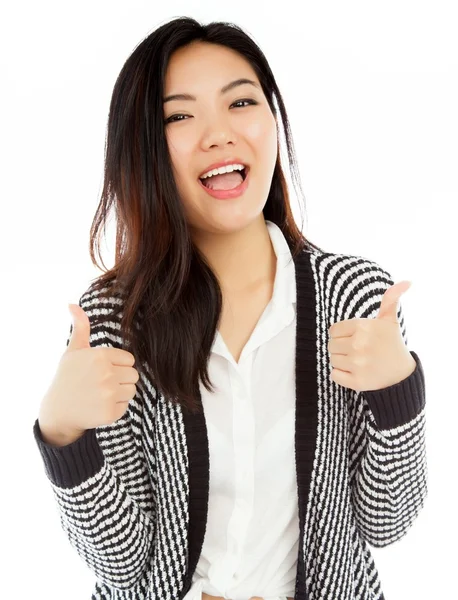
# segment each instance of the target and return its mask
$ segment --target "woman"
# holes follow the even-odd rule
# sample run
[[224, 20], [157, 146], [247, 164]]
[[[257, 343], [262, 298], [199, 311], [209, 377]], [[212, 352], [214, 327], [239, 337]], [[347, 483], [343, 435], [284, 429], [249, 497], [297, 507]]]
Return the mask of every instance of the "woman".
[[[418, 355], [408, 350], [403, 314], [392, 301], [391, 274], [367, 258], [326, 252], [305, 239], [294, 221], [279, 151], [280, 120], [284, 129], [292, 175], [299, 181], [285, 105], [265, 57], [251, 38], [235, 25], [223, 23], [200, 24], [191, 18], [178, 18], [161, 26], [140, 43], [125, 64], [115, 85], [109, 113], [104, 189], [92, 230], [91, 260], [98, 234], [113, 204], [119, 221], [115, 266], [90, 285], [73, 308], [74, 321], [67, 348], [50, 391], [44, 399], [33, 429], [70, 543], [97, 577], [92, 599], [175, 599], [356, 600], [385, 598], [368, 544], [381, 548], [404, 536], [423, 504], [427, 492], [424, 444], [424, 375]], [[329, 327], [378, 325], [397, 368], [379, 368], [379, 385], [355, 385], [350, 378], [357, 363], [350, 333], [329, 334]], [[392, 319], [371, 319], [380, 306]]]

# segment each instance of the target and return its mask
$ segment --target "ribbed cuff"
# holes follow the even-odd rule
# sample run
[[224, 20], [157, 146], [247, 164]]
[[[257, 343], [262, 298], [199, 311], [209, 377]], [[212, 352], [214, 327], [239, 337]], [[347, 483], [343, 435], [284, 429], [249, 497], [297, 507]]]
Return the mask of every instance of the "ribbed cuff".
[[37, 417], [33, 428], [34, 436], [43, 459], [47, 476], [52, 483], [61, 488], [71, 488], [79, 485], [97, 473], [102, 468], [105, 459], [97, 439], [94, 429], [89, 429], [79, 438], [72, 443], [62, 447], [54, 446], [43, 441]]
[[404, 380], [384, 389], [367, 391], [362, 392], [373, 414], [378, 427], [382, 430], [394, 428], [404, 424], [415, 418], [425, 406], [425, 382], [423, 369], [418, 355], [414, 352], [410, 351], [417, 364], [416, 369]]

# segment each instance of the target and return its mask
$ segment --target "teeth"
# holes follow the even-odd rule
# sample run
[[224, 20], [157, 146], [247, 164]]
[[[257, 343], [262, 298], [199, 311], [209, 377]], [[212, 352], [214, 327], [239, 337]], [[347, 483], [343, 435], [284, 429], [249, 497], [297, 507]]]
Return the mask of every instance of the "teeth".
[[242, 170], [246, 167], [242, 164], [231, 164], [233, 165], [229, 165], [221, 167], [217, 169], [214, 169], [205, 173], [204, 175], [200, 176], [200, 179], [202, 179], [210, 177], [217, 174], [222, 174], [227, 172], [231, 172], [234, 170]]

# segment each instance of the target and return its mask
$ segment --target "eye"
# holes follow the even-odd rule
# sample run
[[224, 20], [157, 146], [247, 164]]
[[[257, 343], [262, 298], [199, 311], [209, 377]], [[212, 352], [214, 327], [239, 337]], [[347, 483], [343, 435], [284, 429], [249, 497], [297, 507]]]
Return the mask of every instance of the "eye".
[[246, 102], [250, 104], [256, 105], [259, 103], [251, 99], [241, 99], [243, 100], [239, 100], [233, 103], [231, 106], [235, 106], [234, 105], [239, 103]]
[[[164, 124], [186, 120], [184, 119], [177, 119], [177, 117], [189, 117], [189, 115], [178, 114], [170, 117], [164, 121]], [[259, 103], [258, 102], [252, 99], [241, 99], [230, 105], [233, 106], [237, 104], [245, 102], [249, 105], [256, 105]], [[244, 106], [239, 106], [235, 108], [244, 108]]]

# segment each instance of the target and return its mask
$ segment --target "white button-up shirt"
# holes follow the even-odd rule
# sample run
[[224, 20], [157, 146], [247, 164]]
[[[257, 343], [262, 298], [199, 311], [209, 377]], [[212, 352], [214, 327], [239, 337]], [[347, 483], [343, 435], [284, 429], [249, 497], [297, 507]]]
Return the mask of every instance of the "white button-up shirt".
[[191, 587], [183, 600], [201, 600], [202, 592], [235, 600], [246, 600], [257, 595], [267, 600], [284, 600], [294, 598], [299, 538], [299, 523], [295, 457], [295, 359], [296, 291], [295, 266], [287, 243], [279, 227], [271, 221], [265, 221], [277, 259], [277, 266], [273, 295], [236, 363], [218, 330], [216, 335], [209, 363], [209, 375], [217, 390], [212, 394], [199, 382], [209, 441], [210, 477], [208, 516], [204, 542]]

